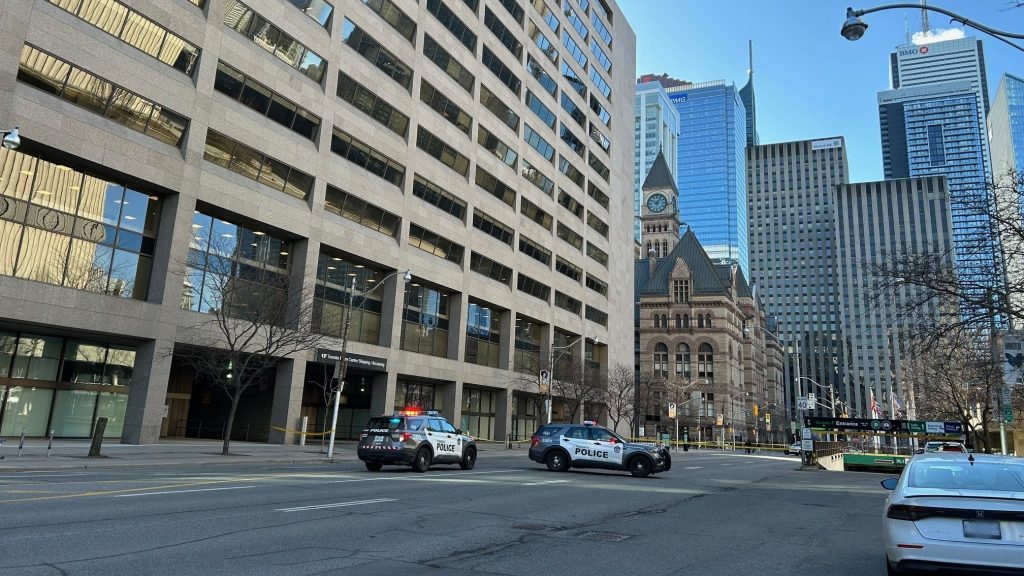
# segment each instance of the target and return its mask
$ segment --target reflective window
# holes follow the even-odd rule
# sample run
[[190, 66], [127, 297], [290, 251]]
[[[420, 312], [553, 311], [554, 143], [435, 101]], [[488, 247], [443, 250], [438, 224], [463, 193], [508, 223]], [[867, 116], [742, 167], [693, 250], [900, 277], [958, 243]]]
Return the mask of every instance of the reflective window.
[[512, 276], [512, 269], [476, 252], [471, 252], [470, 269], [475, 272], [506, 285], [510, 285]]
[[587, 217], [587, 224], [605, 238], [608, 238], [609, 226], [592, 212], [588, 212]]
[[326, 193], [325, 210], [339, 215], [370, 229], [395, 238], [401, 223], [401, 217], [335, 187], [328, 185]]
[[588, 60], [583, 51], [568, 32], [569, 31], [563, 30], [563, 45], [566, 47], [567, 51], [579, 65], [583, 67], [584, 70], [587, 70]]
[[514, 207], [517, 194], [514, 188], [494, 176], [479, 166], [476, 167], [476, 183], [480, 187], [508, 205]]
[[281, 125], [315, 142], [321, 121], [319, 117], [291, 102], [223, 62], [218, 62], [214, 86], [216, 90], [240, 102], [259, 113], [264, 115]]
[[587, 272], [586, 279], [586, 287], [606, 297], [608, 292], [608, 284], [595, 277], [591, 274]]
[[528, 124], [524, 124], [524, 140], [532, 147], [550, 162], [553, 162], [555, 152], [553, 147], [542, 137], [531, 128]]
[[[467, 317], [465, 361], [471, 363], [495, 368], [499, 367], [501, 331], [501, 311], [479, 303], [470, 302]], [[478, 396], [475, 400], [476, 406], [473, 411], [473, 402], [466, 398], [468, 406], [472, 412], [480, 412], [479, 391], [473, 391]], [[491, 395], [484, 392], [484, 397], [490, 400]]]
[[526, 96], [526, 103], [530, 110], [534, 112], [541, 121], [549, 127], [553, 129], [556, 121], [556, 115], [531, 91], [527, 89]]
[[608, 253], [598, 248], [592, 242], [587, 242], [586, 251], [588, 256], [599, 263], [603, 266], [607, 267], [608, 261]]
[[595, 30], [609, 48], [612, 48], [612, 37], [604, 24], [597, 15], [598, 11], [596, 10], [591, 13], [591, 21]]
[[501, 223], [496, 219], [486, 214], [475, 208], [473, 215], [473, 226], [478, 229], [507, 245], [512, 246], [514, 231], [509, 227]]
[[525, 12], [518, 0], [499, 0], [499, 2], [508, 12], [519, 25], [522, 26]]
[[415, 44], [416, 26], [416, 22], [390, 0], [362, 0], [368, 7], [375, 12], [412, 44]]
[[590, 41], [590, 45], [591, 51], [595, 58], [604, 69], [605, 71], [610, 73], [611, 66], [611, 62], [610, 60], [601, 47], [596, 38], [592, 37]]
[[412, 190], [413, 195], [438, 208], [441, 210], [454, 216], [460, 220], [464, 220], [467, 206], [465, 202], [453, 194], [430, 181], [418, 174], [415, 174]]
[[606, 126], [610, 126], [610, 114], [601, 102], [592, 94], [589, 97], [589, 101], [591, 109], [598, 114], [599, 118]]
[[588, 164], [607, 182], [610, 178], [610, 171], [608, 167], [596, 157], [593, 152], [588, 152]]
[[551, 251], [538, 244], [520, 233], [518, 246], [519, 252], [523, 253], [540, 262], [546, 266], [550, 266], [551, 256]]
[[460, 265], [462, 264], [464, 252], [464, 247], [432, 231], [421, 227], [410, 222], [408, 240], [408, 244], [438, 257]]
[[405, 167], [401, 164], [340, 129], [336, 127], [332, 133], [331, 150], [336, 154], [377, 176], [401, 188], [404, 181]]
[[579, 282], [582, 276], [582, 269], [569, 261], [564, 259], [560, 256], [556, 256], [555, 270], [577, 282]]
[[489, 70], [518, 97], [520, 96], [521, 82], [519, 78], [485, 45], [483, 48], [482, 59], [483, 64]]
[[368, 61], [405, 88], [410, 90], [412, 78], [412, 69], [374, 39], [346, 18], [343, 27], [343, 41], [351, 47]]
[[520, 272], [517, 275], [517, 289], [520, 291], [549, 303], [551, 287]]
[[521, 200], [520, 205], [520, 209], [521, 213], [531, 220], [535, 222], [550, 232], [552, 227], [552, 216], [524, 196]]
[[558, 159], [559, 170], [569, 178], [573, 182], [582, 189], [584, 185], [585, 178], [582, 172], [563, 155], [559, 154], [559, 161]]
[[181, 297], [181, 308], [204, 313], [214, 313], [234, 318], [251, 319], [264, 323], [280, 326], [288, 324], [287, 299], [291, 242], [266, 232], [196, 211], [193, 218], [188, 264]]
[[371, 117], [375, 121], [404, 138], [406, 137], [409, 123], [409, 117], [395, 108], [382, 98], [343, 72], [339, 71], [338, 78], [337, 95]]
[[200, 48], [192, 44], [117, 0], [48, 0], [52, 3], [72, 13], [81, 19], [191, 77], [199, 60]]
[[[350, 340], [372, 344], [379, 344], [383, 293], [377, 286], [389, 272], [348, 260], [340, 253], [320, 251], [318, 260], [313, 315], [316, 331], [335, 337], [343, 337], [345, 330], [346, 307], [348, 311], [349, 324], [347, 335]], [[352, 294], [353, 279], [355, 290]]]
[[518, 154], [495, 135], [482, 126], [478, 124], [478, 136], [477, 141], [481, 146], [514, 170], [516, 169], [518, 160]]
[[19, 81], [42, 89], [82, 108], [105, 116], [113, 121], [173, 146], [180, 146], [189, 124], [189, 119], [162, 106], [44, 52], [26, 43], [23, 48], [17, 77]]
[[[484, 22], [486, 27], [494, 34], [501, 44], [505, 46], [517, 61], [521, 61], [522, 55], [522, 45], [516, 38], [516, 34], [507, 27], [504, 24], [489, 8], [485, 6], [485, 13]], [[520, 9], [520, 18], [521, 16], [521, 7]]]
[[554, 186], [554, 182], [535, 167], [523, 157], [522, 164], [521, 175], [529, 182], [544, 192], [549, 196], [553, 196]]
[[319, 84], [327, 68], [327, 61], [265, 19], [239, 0], [228, 0], [223, 24], [249, 38], [257, 45]]
[[577, 315], [582, 311], [582, 302], [579, 300], [561, 292], [556, 290], [555, 293], [554, 302], [556, 306]]
[[559, 135], [562, 141], [573, 151], [582, 157], [583, 157], [586, 148], [582, 140], [577, 136], [564, 124], [560, 122], [559, 127]]
[[142, 300], [146, 300], [162, 202], [158, 197], [142, 193], [116, 182], [109, 182], [68, 167], [4, 148], [0, 152], [0, 168], [4, 177], [0, 180], [0, 274], [109, 295]]
[[314, 181], [312, 176], [289, 166], [275, 159], [215, 131], [208, 130], [204, 155], [204, 159], [278, 190], [305, 201], [312, 189]]
[[587, 89], [585, 84], [580, 77], [564, 59], [563, 60], [561, 66], [562, 75], [572, 89], [585, 98], [587, 95]]
[[472, 94], [475, 77], [445, 49], [439, 44], [428, 34], [424, 34], [424, 40], [423, 53], [433, 62], [460, 85], [464, 89]]
[[554, 96], [557, 91], [557, 83], [534, 57], [528, 54], [527, 57], [527, 68], [530, 73], [550, 95]]
[[582, 250], [583, 242], [583, 237], [572, 229], [571, 227], [562, 222], [558, 222], [557, 227], [556, 235], [561, 239], [578, 250]]
[[[477, 37], [464, 22], [455, 15], [442, 0], [426, 0], [427, 11], [433, 15], [446, 28], [451, 32], [453, 36], [469, 50], [475, 54], [475, 49], [477, 41]], [[477, 11], [474, 6], [474, 13]]]
[[601, 206], [607, 210], [609, 206], [609, 199], [608, 195], [595, 186], [592, 182], [588, 182], [587, 192], [589, 196], [597, 201]]
[[607, 326], [608, 314], [594, 307], [587, 305], [585, 311], [585, 317], [586, 319], [603, 326]]
[[611, 88], [601, 75], [597, 72], [596, 68], [591, 68], [589, 75], [591, 79], [599, 90], [606, 98], [610, 98]]
[[448, 307], [449, 294], [432, 288], [413, 283], [406, 287], [402, 323], [402, 330], [400, 346], [403, 350], [441, 357], [448, 357], [448, 332], [449, 328]]
[[469, 163], [469, 159], [447, 144], [441, 139], [420, 126], [417, 135], [417, 147], [429, 154], [456, 172], [463, 176], [468, 175]]
[[471, 132], [472, 117], [454, 102], [425, 80], [421, 80], [420, 91], [420, 99], [436, 112], [466, 135], [469, 136]]
[[520, 119], [518, 115], [495, 95], [485, 86], [481, 84], [480, 91], [480, 101], [485, 107], [510, 128], [518, 134], [519, 121]]

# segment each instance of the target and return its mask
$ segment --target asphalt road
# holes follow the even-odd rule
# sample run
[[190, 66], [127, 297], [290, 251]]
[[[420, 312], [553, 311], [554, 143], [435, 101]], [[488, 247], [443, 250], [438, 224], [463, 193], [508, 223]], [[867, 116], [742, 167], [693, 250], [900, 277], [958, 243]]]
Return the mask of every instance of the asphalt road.
[[675, 456], [672, 471], [641, 480], [624, 473], [580, 471], [553, 473], [527, 459], [525, 453], [482, 453], [473, 472], [442, 465], [420, 475], [394, 466], [372, 474], [358, 462], [306, 466], [131, 469], [0, 474], [0, 576], [127, 575], [501, 574], [506, 575], [698, 574], [702, 576], [884, 575], [879, 528], [884, 493], [877, 474], [800, 471], [795, 457], [689, 452]]

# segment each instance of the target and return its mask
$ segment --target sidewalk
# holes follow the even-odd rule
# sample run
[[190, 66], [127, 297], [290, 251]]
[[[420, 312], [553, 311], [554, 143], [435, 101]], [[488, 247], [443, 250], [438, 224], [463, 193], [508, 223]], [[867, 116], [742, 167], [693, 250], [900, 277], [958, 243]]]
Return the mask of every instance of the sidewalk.
[[[231, 454], [225, 457], [221, 454], [222, 442], [218, 440], [164, 439], [158, 444], [135, 445], [121, 444], [114, 438], [103, 443], [100, 458], [87, 458], [91, 441], [84, 439], [55, 439], [48, 455], [47, 439], [27, 439], [18, 457], [18, 439], [8, 437], [0, 447], [0, 473], [25, 471], [174, 466], [192, 466], [254, 464], [312, 464], [356, 461], [356, 441], [336, 441], [333, 458], [328, 460], [325, 446], [322, 454], [319, 442], [302, 446], [232, 441], [230, 446]], [[506, 449], [504, 444], [481, 443], [478, 447], [481, 453], [526, 453], [525, 449]]]

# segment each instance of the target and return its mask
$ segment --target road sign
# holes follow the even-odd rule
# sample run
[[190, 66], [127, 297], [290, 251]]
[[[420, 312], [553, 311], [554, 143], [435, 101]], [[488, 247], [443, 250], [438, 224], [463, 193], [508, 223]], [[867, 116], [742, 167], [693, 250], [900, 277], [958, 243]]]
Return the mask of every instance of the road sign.
[[807, 398], [802, 396], [797, 398], [797, 408], [800, 410], [808, 410], [808, 405]]
[[546, 369], [542, 369], [539, 373], [539, 377], [542, 384], [550, 384], [550, 371]]
[[808, 393], [806, 398], [808, 407], [807, 409], [811, 410], [815, 409], [816, 405], [816, 398], [814, 393]]
[[669, 403], [668, 406], [668, 417], [674, 419], [676, 418], [677, 414], [677, 405], [674, 403]]
[[720, 413], [716, 415], [716, 426], [724, 426], [724, 415]]
[[1003, 415], [1005, 423], [1013, 423], [1013, 413], [1012, 406], [1006, 405], [1004, 409]]

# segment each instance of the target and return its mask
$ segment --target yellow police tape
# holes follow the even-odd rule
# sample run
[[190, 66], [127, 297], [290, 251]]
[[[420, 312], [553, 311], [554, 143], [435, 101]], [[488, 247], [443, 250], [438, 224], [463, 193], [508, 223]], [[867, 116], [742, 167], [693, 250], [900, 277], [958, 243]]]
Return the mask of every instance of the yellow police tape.
[[272, 429], [287, 433], [305, 434], [307, 436], [319, 436], [328, 435], [334, 431], [334, 429], [322, 432], [304, 432], [301, 430], [296, 430], [278, 427], [272, 425], [271, 427]]

